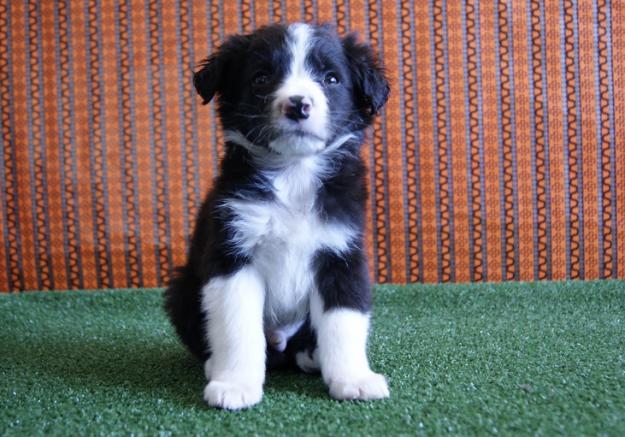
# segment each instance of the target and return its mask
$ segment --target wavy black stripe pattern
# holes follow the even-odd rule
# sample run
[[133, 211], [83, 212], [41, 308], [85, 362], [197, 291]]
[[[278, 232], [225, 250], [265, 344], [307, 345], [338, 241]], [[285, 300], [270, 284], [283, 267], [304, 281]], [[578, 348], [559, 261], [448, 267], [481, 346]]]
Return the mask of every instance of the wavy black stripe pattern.
[[126, 230], [125, 235], [125, 260], [127, 271], [127, 287], [143, 287], [143, 282], [141, 249], [140, 241], [138, 191], [136, 176], [137, 166], [134, 150], [136, 143], [136, 138], [134, 134], [133, 122], [135, 115], [133, 109], [132, 95], [133, 91], [132, 51], [131, 30], [131, 12], [128, 0], [121, 0], [118, 6], [119, 34], [119, 75], [121, 100], [121, 123], [120, 130], [122, 138], [121, 156], [124, 187], [123, 200]]
[[[389, 252], [387, 218], [386, 198], [388, 193], [385, 188], [387, 185], [384, 160], [385, 162], [384, 144], [381, 119], [377, 118], [374, 125], [373, 136], [374, 188], [372, 186], [372, 194], [375, 200], [375, 238], [375, 244], [377, 256], [377, 265], [375, 266], [376, 276], [380, 282], [388, 282], [391, 274], [389, 268]], [[368, 3], [369, 40], [373, 47], [378, 47], [380, 43], [380, 35], [379, 16], [380, 12], [377, 1], [371, 0]]]
[[35, 250], [38, 272], [38, 288], [43, 289], [54, 289], [54, 280], [50, 250], [48, 214], [48, 203], [46, 181], [46, 151], [42, 101], [42, 97], [41, 50], [40, 44], [41, 38], [41, 17], [39, 1], [29, 0], [28, 5], [28, 46], [30, 82], [29, 90], [30, 94], [31, 123], [30, 127], [32, 140], [31, 147], [32, 152], [31, 173], [33, 196], [33, 216], [35, 224]]
[[185, 235], [189, 235], [190, 229], [189, 221], [195, 218], [199, 204], [199, 187], [197, 163], [198, 158], [196, 149], [197, 141], [195, 133], [197, 129], [196, 115], [197, 110], [194, 97], [195, 91], [191, 81], [191, 73], [194, 62], [194, 54], [192, 37], [191, 33], [193, 12], [188, 1], [180, 0], [180, 12], [176, 22], [179, 34], [179, 76], [182, 86], [180, 99], [181, 113], [180, 127], [182, 131], [182, 137], [184, 160], [183, 173], [185, 192], [184, 202], [185, 214]]
[[577, 72], [578, 44], [576, 40], [576, 31], [577, 21], [574, 16], [575, 9], [577, 5], [573, 0], [563, 0], [564, 41], [566, 100], [566, 133], [569, 141], [565, 146], [567, 150], [569, 214], [567, 218], [567, 224], [569, 247], [567, 255], [568, 261], [568, 269], [567, 276], [573, 279], [584, 278], [583, 239], [583, 233], [582, 166], [580, 152], [580, 146], [581, 140], [578, 127], [580, 114], [577, 113], [578, 97], [577, 84], [579, 80]]
[[436, 102], [435, 117], [437, 141], [438, 146], [436, 152], [438, 178], [437, 183], [438, 191], [439, 243], [439, 249], [438, 253], [439, 267], [438, 281], [443, 282], [453, 281], [455, 273], [453, 267], [453, 248], [454, 244], [452, 232], [452, 222], [453, 218], [450, 165], [450, 150], [451, 144], [449, 126], [447, 122], [449, 108], [447, 104], [448, 98], [446, 65], [445, 54], [447, 50], [444, 23], [444, 14], [445, 2], [434, 1], [431, 5], [433, 19], [434, 53], [434, 59]]
[[543, 76], [542, 35], [541, 2], [537, 0], [531, 0], [531, 71], [533, 88], [534, 141], [535, 147], [534, 153], [535, 165], [534, 176], [535, 184], [535, 214], [534, 233], [536, 237], [535, 254], [536, 263], [535, 279], [547, 279], [551, 278], [550, 266], [549, 235], [550, 231], [549, 202], [548, 195], [549, 191], [548, 182], [549, 167], [547, 138], [545, 122], [546, 114], [546, 87]]
[[59, 117], [61, 124], [61, 136], [63, 172], [62, 188], [65, 202], [63, 207], [66, 248], [67, 282], [67, 288], [83, 288], [82, 259], [80, 248], [80, 222], [78, 212], [78, 200], [73, 138], [75, 134], [73, 123], [73, 114], [72, 79], [70, 69], [71, 63], [70, 52], [71, 48], [70, 37], [70, 6], [68, 0], [60, 0], [57, 4], [58, 42], [60, 93], [61, 104]]
[[2, 229], [5, 234], [5, 257], [7, 261], [7, 277], [8, 283], [3, 285], [5, 289], [14, 290], [24, 289], [24, 274], [21, 260], [22, 256], [20, 225], [19, 221], [18, 188], [15, 151], [13, 110], [11, 86], [12, 82], [9, 72], [11, 67], [10, 52], [10, 46], [11, 42], [10, 31], [11, 6], [10, 2], [1, 2], [0, 7], [0, 109], [2, 124], [2, 150], [4, 169], [4, 191], [2, 195], [4, 203], [3, 207], [5, 224]]
[[107, 162], [105, 136], [105, 131], [103, 127], [103, 115], [105, 108], [103, 84], [101, 74], [101, 46], [99, 34], [101, 30], [99, 23], [100, 5], [98, 0], [88, 0], [86, 7], [87, 33], [87, 56], [90, 91], [89, 101], [90, 105], [90, 122], [91, 169], [93, 200], [93, 220], [95, 247], [96, 266], [98, 274], [98, 288], [108, 288], [113, 286], [109, 233], [108, 229], [107, 174], [105, 167]]
[[596, 3], [596, 14], [598, 38], [597, 45], [597, 56], [600, 117], [599, 123], [600, 141], [599, 171], [600, 187], [600, 232], [601, 242], [599, 263], [600, 263], [599, 273], [602, 278], [616, 278], [616, 267], [615, 263], [616, 245], [614, 232], [615, 206], [614, 190], [615, 178], [614, 168], [615, 160], [613, 144], [613, 114], [611, 110], [611, 100], [613, 96], [611, 85], [609, 78], [611, 57], [609, 52], [611, 47], [608, 42], [611, 23], [608, 17], [611, 1], [601, 0]]
[[420, 236], [417, 231], [419, 227], [419, 211], [420, 203], [419, 176], [418, 172], [419, 166], [417, 144], [418, 139], [415, 130], [415, 125], [417, 121], [417, 115], [414, 70], [417, 66], [413, 64], [413, 48], [414, 44], [411, 27], [413, 10], [411, 2], [402, 2], [400, 10], [402, 37], [402, 75], [404, 79], [404, 98], [406, 161], [406, 196], [408, 241], [407, 258], [407, 277], [410, 282], [418, 282], [422, 280], [420, 276], [420, 261], [419, 240]]
[[516, 207], [515, 196], [516, 190], [514, 176], [514, 148], [513, 144], [514, 138], [512, 112], [512, 108], [514, 96], [511, 87], [513, 71], [511, 67], [512, 52], [511, 47], [512, 42], [509, 36], [509, 28], [511, 24], [508, 19], [509, 5], [507, 0], [500, 0], [497, 5], [498, 34], [499, 48], [501, 127], [501, 155], [502, 183], [501, 190], [503, 218], [502, 225], [502, 249], [503, 254], [502, 264], [503, 278], [507, 280], [518, 280], [518, 260], [515, 256], [515, 251], [517, 244], [515, 232], [516, 222], [515, 213]]
[[482, 207], [484, 195], [481, 188], [483, 179], [482, 164], [482, 149], [481, 116], [479, 97], [479, 77], [481, 73], [478, 69], [478, 58], [481, 54], [478, 50], [477, 38], [478, 38], [476, 26], [479, 19], [479, 0], [466, 1], [465, 11], [466, 33], [466, 58], [468, 105], [469, 119], [468, 127], [470, 140], [469, 153], [469, 191], [470, 223], [469, 229], [471, 230], [470, 239], [471, 243], [470, 262], [471, 268], [470, 277], [472, 281], [482, 281], [486, 279], [485, 262], [485, 254], [486, 236], [483, 229], [485, 212]]
[[162, 49], [162, 6], [160, 1], [149, 1], [148, 10], [149, 40], [149, 56], [151, 67], [151, 89], [154, 97], [152, 101], [154, 152], [153, 173], [155, 196], [156, 232], [157, 242], [155, 246], [157, 259], [159, 282], [167, 283], [173, 269], [171, 255], [169, 224], [169, 204], [167, 192], [168, 182], [167, 163], [166, 159], [167, 153], [167, 147], [165, 143], [166, 133], [166, 126], [162, 77], [164, 73], [161, 69]]

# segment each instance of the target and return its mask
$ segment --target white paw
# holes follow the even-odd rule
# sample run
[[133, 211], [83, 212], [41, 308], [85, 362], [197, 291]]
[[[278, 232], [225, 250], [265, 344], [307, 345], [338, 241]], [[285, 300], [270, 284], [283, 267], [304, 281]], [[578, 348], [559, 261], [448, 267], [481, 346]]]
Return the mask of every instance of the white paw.
[[329, 392], [332, 397], [339, 400], [369, 400], [387, 398], [390, 394], [386, 380], [383, 375], [371, 372], [361, 377], [353, 378], [337, 378], [329, 380]]
[[211, 381], [206, 386], [204, 392], [204, 400], [211, 406], [231, 410], [236, 410], [246, 408], [258, 403], [262, 398], [262, 386], [252, 386], [241, 383], [237, 383], [217, 381]]

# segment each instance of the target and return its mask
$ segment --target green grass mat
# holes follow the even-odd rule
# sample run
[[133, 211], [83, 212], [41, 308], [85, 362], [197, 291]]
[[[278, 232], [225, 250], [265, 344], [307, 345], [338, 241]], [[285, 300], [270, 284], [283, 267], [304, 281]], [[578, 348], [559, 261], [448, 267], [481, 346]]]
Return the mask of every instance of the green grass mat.
[[380, 435], [411, 434], [542, 433], [625, 435], [625, 282], [608, 282], [432, 286], [381, 286], [376, 288], [376, 308], [369, 350], [373, 369], [388, 375], [392, 398], [373, 402], [340, 402], [330, 399], [321, 378], [297, 373], [273, 373], [268, 376], [263, 403], [249, 410], [235, 413], [210, 409], [201, 401], [204, 381], [200, 365], [179, 344], [161, 309], [161, 292], [153, 291], [30, 293], [0, 296], [0, 434], [12, 435], [53, 434], [71, 435], [114, 434], [211, 434], [324, 435], [363, 434]]

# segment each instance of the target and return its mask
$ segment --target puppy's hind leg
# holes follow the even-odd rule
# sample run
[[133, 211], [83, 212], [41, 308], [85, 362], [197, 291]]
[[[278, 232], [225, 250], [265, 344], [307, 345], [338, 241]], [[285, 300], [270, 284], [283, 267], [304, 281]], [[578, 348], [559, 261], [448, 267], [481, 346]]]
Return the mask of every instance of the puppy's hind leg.
[[202, 306], [207, 315], [207, 328], [208, 338], [211, 349], [211, 357], [205, 365], [205, 370], [210, 379], [204, 391], [204, 398], [210, 406], [233, 410], [249, 407], [259, 402], [262, 397], [262, 388], [265, 376], [265, 354], [266, 344], [263, 329], [263, 317], [264, 289], [262, 280], [253, 267], [245, 266], [232, 275], [216, 277], [203, 287]]
[[308, 373], [318, 373], [321, 369], [318, 356], [318, 349], [314, 349], [312, 352], [308, 351], [303, 351], [297, 352], [295, 356], [295, 360], [297, 365], [303, 372]]
[[209, 383], [212, 378], [212, 366], [211, 359], [209, 358], [205, 361], [204, 365], [204, 369], [205, 377]]

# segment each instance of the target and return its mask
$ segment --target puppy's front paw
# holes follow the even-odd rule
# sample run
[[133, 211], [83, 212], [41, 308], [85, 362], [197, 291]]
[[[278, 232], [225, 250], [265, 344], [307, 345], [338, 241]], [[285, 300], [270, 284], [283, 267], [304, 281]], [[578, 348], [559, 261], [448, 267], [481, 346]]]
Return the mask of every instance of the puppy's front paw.
[[211, 406], [231, 410], [237, 410], [249, 407], [259, 402], [262, 398], [262, 386], [253, 386], [235, 382], [215, 381], [211, 381], [206, 386], [204, 392], [204, 400]]
[[371, 372], [364, 376], [355, 378], [337, 378], [329, 381], [329, 392], [332, 397], [339, 400], [369, 400], [387, 398], [390, 394], [386, 380], [383, 375]]

